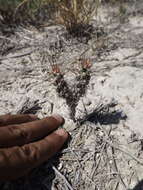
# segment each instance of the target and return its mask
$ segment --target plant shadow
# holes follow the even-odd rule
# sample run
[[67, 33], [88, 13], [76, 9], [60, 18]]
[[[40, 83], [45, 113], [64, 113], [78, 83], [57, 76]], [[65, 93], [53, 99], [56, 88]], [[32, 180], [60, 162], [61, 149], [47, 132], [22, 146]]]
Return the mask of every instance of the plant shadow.
[[103, 28], [101, 27], [93, 26], [93, 24], [77, 23], [79, 24], [73, 24], [75, 25], [69, 28], [67, 28], [67, 30], [64, 34], [64, 36], [66, 40], [76, 39], [77, 41], [77, 42], [81, 43], [88, 44], [88, 42], [92, 39], [96, 37], [96, 39], [98, 39], [102, 37], [105, 37], [107, 35]]
[[123, 112], [121, 111], [114, 111], [114, 112], [102, 114], [96, 114], [87, 120], [88, 121], [96, 123], [98, 122], [103, 125], [116, 124], [117, 124], [121, 121], [119, 120], [126, 120], [127, 116], [123, 115]]
[[123, 111], [119, 110], [110, 111], [110, 109], [116, 106], [116, 103], [109, 103], [111, 104], [103, 105], [102, 105], [97, 108], [92, 112], [88, 114], [84, 117], [83, 118], [78, 120], [78, 123], [81, 124], [85, 123], [87, 121], [91, 122], [95, 124], [100, 123], [98, 124], [104, 125], [117, 124], [122, 120], [126, 120], [127, 118], [126, 114]]

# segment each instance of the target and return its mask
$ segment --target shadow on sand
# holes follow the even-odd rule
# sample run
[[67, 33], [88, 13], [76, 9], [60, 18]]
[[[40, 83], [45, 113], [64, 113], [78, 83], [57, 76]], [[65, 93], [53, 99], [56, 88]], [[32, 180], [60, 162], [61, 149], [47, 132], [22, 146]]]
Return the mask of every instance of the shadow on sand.
[[57, 167], [59, 163], [59, 159], [61, 155], [56, 155], [56, 156], [47, 162], [43, 164], [39, 167], [33, 170], [30, 174], [25, 177], [20, 178], [20, 179], [13, 181], [6, 182], [0, 183], [0, 190], [51, 190], [52, 188], [53, 181], [55, 178], [56, 177], [54, 169], [53, 170], [52, 166]]
[[140, 182], [132, 189], [130, 190], [143, 190], [143, 180], [140, 180], [142, 181], [138, 181]]
[[81, 124], [82, 124], [87, 121], [91, 122], [95, 124], [100, 123], [102, 125], [118, 124], [120, 121], [121, 120], [126, 120], [127, 118], [126, 114], [123, 111], [119, 110], [115, 110], [111, 111], [111, 109], [112, 109], [118, 104], [114, 103], [112, 103], [105, 105], [101, 105], [93, 111], [92, 112], [88, 114], [84, 117], [78, 120], [78, 123]]

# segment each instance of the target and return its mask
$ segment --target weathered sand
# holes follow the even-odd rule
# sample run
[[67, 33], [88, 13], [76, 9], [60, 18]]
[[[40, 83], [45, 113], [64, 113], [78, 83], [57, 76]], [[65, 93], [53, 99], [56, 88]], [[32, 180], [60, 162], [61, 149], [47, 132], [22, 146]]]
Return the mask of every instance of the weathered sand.
[[[54, 113], [61, 114], [66, 120], [65, 127], [71, 134], [73, 139], [67, 150], [68, 153], [63, 156], [60, 163], [61, 168], [60, 171], [66, 174], [67, 177], [74, 189], [87, 189], [88, 186], [90, 190], [97, 188], [98, 189], [114, 189], [119, 177], [118, 175], [112, 176], [113, 180], [106, 179], [106, 174], [114, 172], [121, 173], [125, 186], [119, 178], [119, 190], [130, 188], [136, 190], [135, 185], [143, 179], [142, 164], [137, 163], [133, 158], [122, 151], [116, 150], [115, 157], [118, 167], [118, 171], [114, 170], [110, 171], [110, 167], [102, 173], [102, 177], [97, 175], [91, 180], [91, 174], [95, 166], [95, 162], [93, 158], [93, 153], [98, 144], [97, 140], [105, 138], [104, 129], [108, 131], [112, 126], [111, 136], [116, 140], [115, 146], [119, 145], [124, 150], [137, 158], [143, 163], [142, 141], [143, 135], [143, 50], [143, 41], [142, 14], [140, 13], [135, 16], [127, 15], [128, 20], [115, 30], [117, 23], [114, 22], [106, 27], [104, 22], [107, 22], [106, 15], [110, 13], [105, 11], [101, 19], [109, 37], [103, 49], [101, 48], [105, 42], [102, 38], [99, 47], [97, 42], [88, 42], [97, 48], [94, 50], [90, 48], [86, 56], [90, 57], [93, 64], [91, 69], [91, 78], [85, 94], [79, 101], [77, 106], [75, 115], [76, 119], [82, 118], [96, 109], [98, 104], [106, 105], [112, 101], [118, 103], [112, 111], [121, 113], [118, 119], [115, 117], [116, 123], [110, 121], [102, 125], [102, 130], [99, 132], [95, 130], [98, 126], [98, 123], [85, 122], [80, 128], [70, 117], [70, 111], [65, 99], [59, 97], [56, 91], [56, 86], [53, 84], [55, 79], [51, 73], [51, 68], [49, 62], [47, 49], [50, 43], [49, 40], [56, 41], [54, 33], [50, 32], [50, 36], [47, 41], [47, 35], [49, 30], [56, 31], [58, 27], [46, 29], [42, 32], [20, 29], [16, 33], [11, 39], [15, 39], [21, 45], [28, 43], [32, 46], [19, 50], [15, 50], [7, 55], [1, 57], [0, 68], [0, 114], [11, 113], [21, 113], [27, 109], [38, 104], [42, 108], [37, 110], [36, 114], [41, 118]], [[72, 42], [74, 44], [69, 47], [64, 46], [62, 51], [56, 62], [60, 65], [62, 71], [65, 72], [65, 79], [72, 90], [76, 82], [75, 78], [81, 72], [79, 64], [76, 60], [79, 56], [88, 46], [84, 44]], [[113, 162], [111, 151], [109, 147], [109, 156], [108, 164], [112, 166]], [[76, 170], [78, 167], [78, 158], [83, 166], [83, 170]], [[20, 55], [28, 52], [30, 55], [11, 58], [9, 57]], [[89, 150], [85, 155], [75, 150]], [[43, 44], [38, 49], [35, 44]], [[98, 51], [101, 51], [101, 55], [97, 57]], [[73, 178], [81, 172], [80, 177]], [[45, 177], [41, 184], [47, 183], [43, 181], [49, 177]], [[92, 158], [84, 162], [88, 156]], [[101, 161], [101, 171], [104, 165]], [[101, 178], [99, 181], [95, 179]], [[140, 190], [143, 188], [140, 185]], [[123, 119], [125, 115], [127, 118]], [[109, 32], [110, 30], [115, 32]], [[69, 161], [70, 159], [75, 161]]]

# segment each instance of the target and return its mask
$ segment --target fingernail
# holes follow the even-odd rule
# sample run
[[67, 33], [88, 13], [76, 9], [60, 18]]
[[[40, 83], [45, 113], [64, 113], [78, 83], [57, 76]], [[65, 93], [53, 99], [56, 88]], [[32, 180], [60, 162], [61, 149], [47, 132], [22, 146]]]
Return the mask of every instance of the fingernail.
[[65, 123], [65, 119], [61, 116], [59, 114], [55, 114], [51, 116], [53, 117], [60, 122], [61, 126], [62, 125]]
[[37, 116], [33, 114], [29, 114], [30, 118], [34, 120], [37, 120], [39, 118]]
[[54, 132], [55, 133], [60, 136], [66, 136], [64, 135], [68, 136], [68, 132], [64, 129], [59, 129]]

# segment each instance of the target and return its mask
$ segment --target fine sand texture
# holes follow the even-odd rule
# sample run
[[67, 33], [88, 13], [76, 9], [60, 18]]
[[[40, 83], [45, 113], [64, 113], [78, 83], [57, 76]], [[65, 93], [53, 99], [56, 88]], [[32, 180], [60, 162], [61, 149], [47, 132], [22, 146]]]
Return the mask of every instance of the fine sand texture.
[[[4, 32], [0, 32], [0, 42], [1, 46], [0, 55], [0, 114], [32, 113], [37, 115], [42, 118], [52, 114], [61, 114], [66, 120], [64, 127], [71, 135], [71, 140], [62, 152], [57, 155], [46, 163], [33, 171], [29, 177], [23, 178], [14, 182], [1, 183], [0, 189], [7, 190], [11, 189], [16, 190], [113, 190], [143, 190], [143, 84], [143, 1], [136, 1], [125, 4], [126, 11], [124, 15], [119, 15], [118, 10], [116, 6], [111, 7], [105, 4], [99, 10], [99, 14], [93, 18], [92, 22], [94, 29], [91, 39], [86, 40], [86, 37], [81, 40], [69, 36], [63, 26], [51, 26], [38, 29], [34, 27], [26, 28], [20, 26], [14, 29], [14, 33], [4, 34]], [[82, 68], [88, 59], [91, 65], [85, 69]]]

